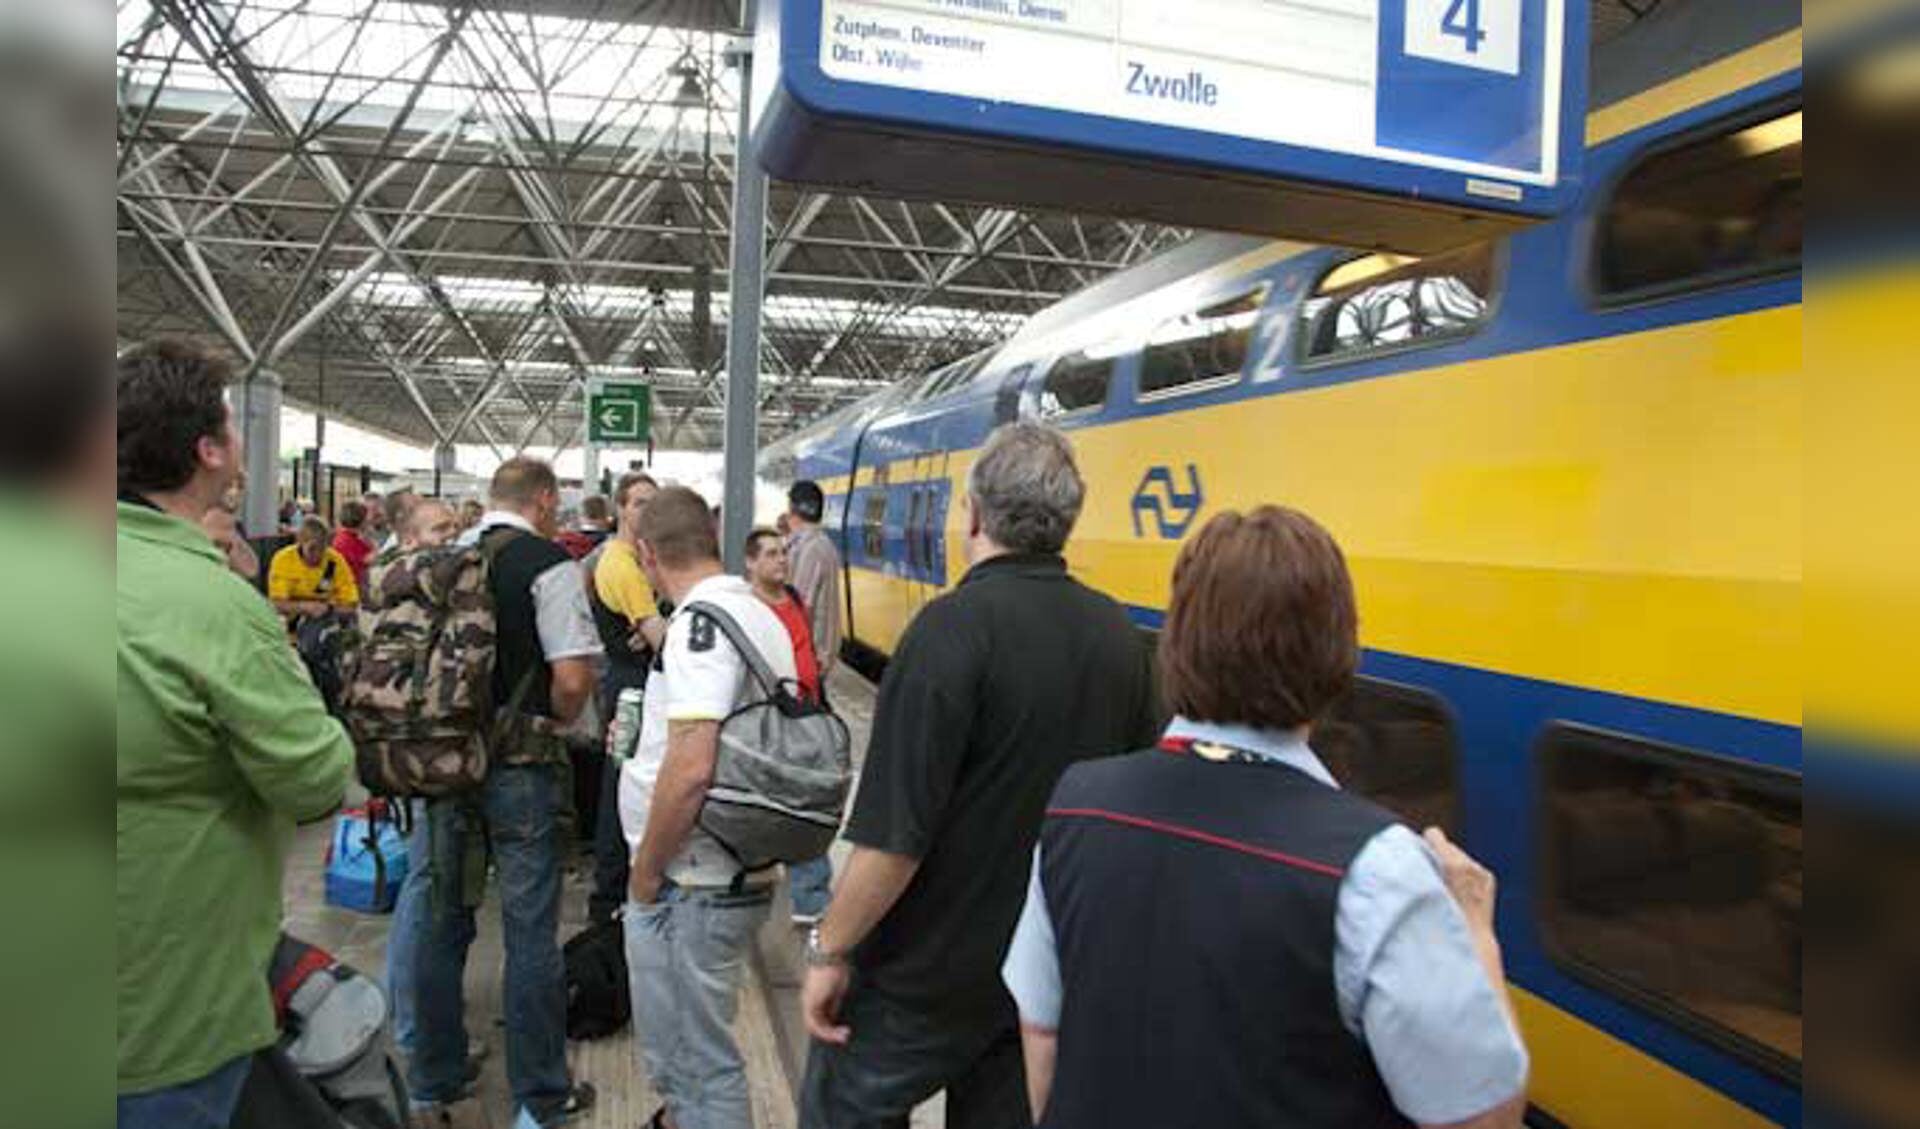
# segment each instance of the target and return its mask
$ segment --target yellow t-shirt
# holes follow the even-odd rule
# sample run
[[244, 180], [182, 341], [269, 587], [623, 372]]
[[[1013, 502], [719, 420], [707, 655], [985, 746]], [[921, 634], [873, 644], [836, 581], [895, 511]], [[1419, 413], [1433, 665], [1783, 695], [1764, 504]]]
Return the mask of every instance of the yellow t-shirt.
[[[324, 600], [339, 608], [357, 608], [360, 597], [351, 567], [343, 556], [329, 547], [318, 566], [309, 566], [299, 553], [297, 545], [288, 545], [277, 552], [271, 560], [268, 576], [268, 597], [275, 600]], [[329, 564], [332, 572], [330, 588], [325, 586]]]
[[636, 625], [658, 614], [651, 587], [639, 563], [635, 549], [624, 541], [610, 539], [602, 552], [594, 574], [595, 588], [600, 601]]

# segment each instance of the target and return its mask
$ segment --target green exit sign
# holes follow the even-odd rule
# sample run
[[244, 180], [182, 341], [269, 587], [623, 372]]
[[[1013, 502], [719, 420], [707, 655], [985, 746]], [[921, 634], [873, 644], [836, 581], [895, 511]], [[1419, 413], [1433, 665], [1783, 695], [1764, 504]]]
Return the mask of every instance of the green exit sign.
[[650, 434], [651, 412], [650, 388], [647, 384], [624, 383], [608, 383], [596, 386], [591, 392], [588, 405], [589, 441], [595, 443], [645, 442]]

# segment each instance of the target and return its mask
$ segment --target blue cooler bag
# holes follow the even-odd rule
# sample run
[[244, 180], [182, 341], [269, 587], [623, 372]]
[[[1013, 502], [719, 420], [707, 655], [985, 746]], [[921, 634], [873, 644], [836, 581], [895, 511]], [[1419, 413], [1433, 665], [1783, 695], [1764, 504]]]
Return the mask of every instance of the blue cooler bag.
[[392, 909], [409, 864], [406, 840], [385, 801], [374, 800], [365, 808], [348, 809], [338, 817], [326, 858], [325, 897], [329, 905], [367, 913], [387, 913]]

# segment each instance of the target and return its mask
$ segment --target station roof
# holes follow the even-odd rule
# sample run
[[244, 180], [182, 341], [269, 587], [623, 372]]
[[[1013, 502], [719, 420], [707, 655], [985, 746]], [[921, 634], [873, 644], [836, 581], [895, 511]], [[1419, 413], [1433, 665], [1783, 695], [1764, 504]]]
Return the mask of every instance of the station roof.
[[[675, 448], [719, 445], [738, 74], [724, 58], [740, 16], [737, 0], [504, 0], [472, 5], [446, 0], [122, 0], [118, 14], [118, 337], [126, 343], [165, 333], [205, 337], [283, 378], [288, 399], [408, 441], [484, 443], [507, 455], [527, 446], [571, 446], [584, 439], [581, 388], [592, 375], [650, 379], [656, 390], [655, 442]], [[776, 183], [770, 193], [761, 415], [763, 442], [894, 381], [1006, 339], [1032, 314], [1187, 237], [1188, 232], [1112, 219], [832, 194]], [[1594, 0], [1595, 40], [1609, 38], [1659, 0]]]

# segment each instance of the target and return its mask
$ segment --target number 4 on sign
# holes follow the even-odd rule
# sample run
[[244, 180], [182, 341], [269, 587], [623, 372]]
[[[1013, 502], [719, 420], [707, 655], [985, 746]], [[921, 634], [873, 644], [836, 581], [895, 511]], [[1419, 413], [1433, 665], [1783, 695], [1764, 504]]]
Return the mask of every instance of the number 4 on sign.
[[1404, 50], [1408, 55], [1475, 70], [1510, 75], [1520, 73], [1520, 58], [1522, 11], [1528, 0], [1404, 0]]
[[1478, 53], [1481, 42], [1487, 37], [1481, 25], [1480, 0], [1452, 0], [1443, 18], [1441, 30], [1443, 34], [1455, 36], [1461, 39], [1468, 53]]

